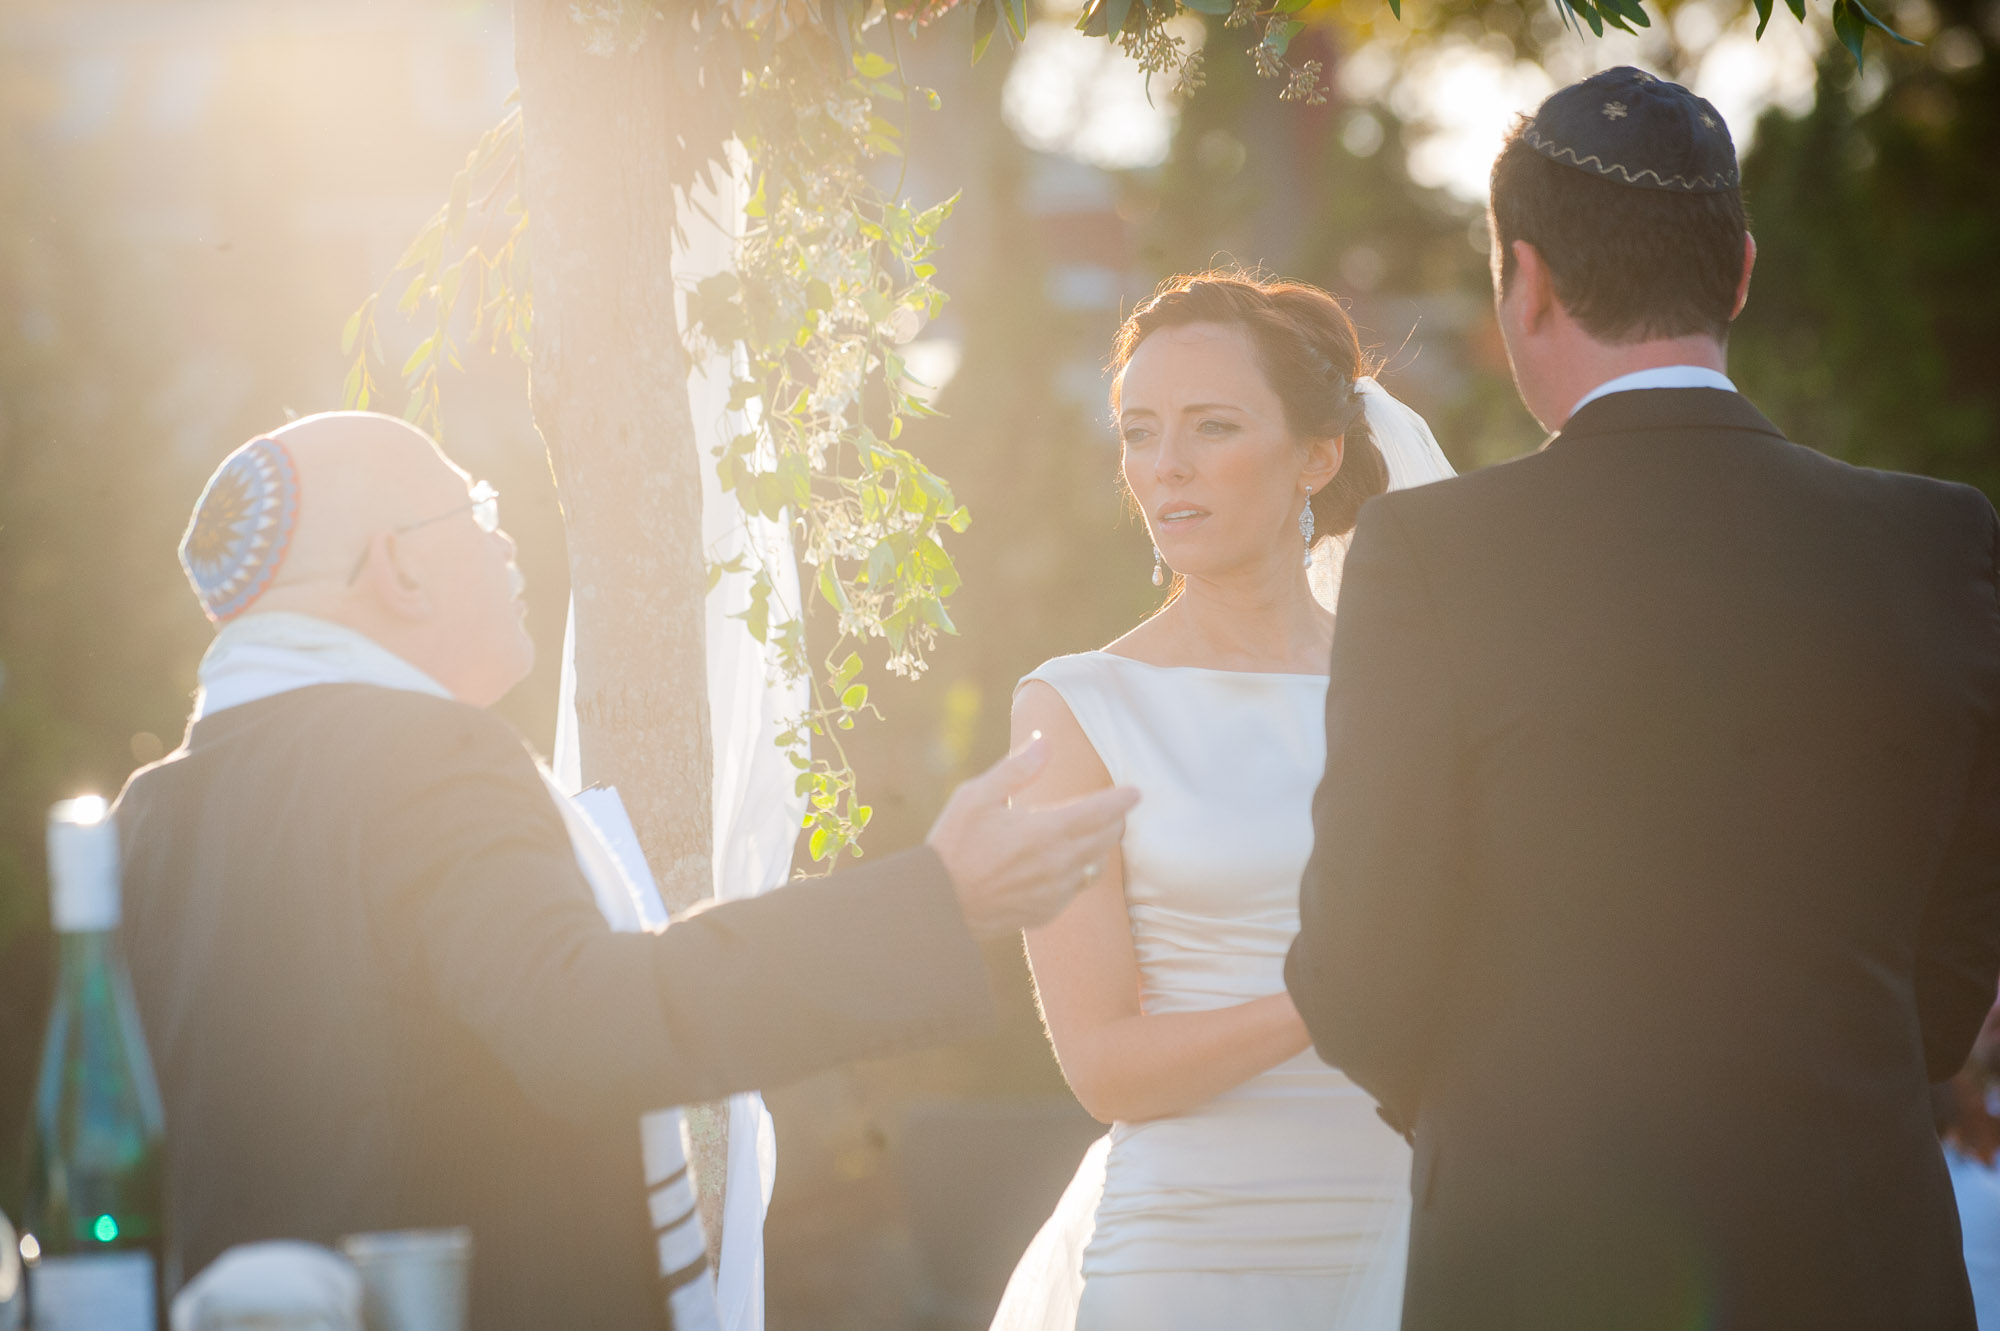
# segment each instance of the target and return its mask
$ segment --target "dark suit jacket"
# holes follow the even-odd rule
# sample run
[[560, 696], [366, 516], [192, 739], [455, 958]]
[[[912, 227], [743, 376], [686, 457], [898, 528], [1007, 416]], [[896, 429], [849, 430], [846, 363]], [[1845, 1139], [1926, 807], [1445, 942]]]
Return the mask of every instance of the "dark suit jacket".
[[666, 1325], [638, 1143], [641, 1112], [776, 1083], [846, 1060], [961, 1035], [985, 1020], [990, 999], [985, 970], [941, 866], [927, 850], [694, 915], [656, 936], [612, 934], [601, 919], [552, 800], [518, 737], [500, 720], [464, 704], [362, 685], [311, 687], [216, 714], [193, 727], [187, 746], [130, 781], [117, 809], [125, 850], [126, 936], [139, 1008], [165, 1095], [172, 1238], [190, 1275], [233, 1243], [290, 1236], [329, 1244], [346, 1232], [464, 1224], [475, 1231], [472, 1323], [477, 1331], [652, 1328]]
[[1853, 468], [1790, 443], [1741, 396], [1700, 389], [1624, 392], [1588, 404], [1540, 454], [1367, 504], [1345, 567], [1328, 703], [1328, 760], [1287, 981], [1321, 1054], [1377, 1097], [1390, 1121], [1415, 1130], [1415, 1211], [1405, 1328], [1435, 1328], [1973, 1328], [1951, 1189], [1933, 1132], [1926, 1086], [1958, 1069], [1994, 996], [2000, 948], [2000, 529], [1984, 497], [1959, 485]]

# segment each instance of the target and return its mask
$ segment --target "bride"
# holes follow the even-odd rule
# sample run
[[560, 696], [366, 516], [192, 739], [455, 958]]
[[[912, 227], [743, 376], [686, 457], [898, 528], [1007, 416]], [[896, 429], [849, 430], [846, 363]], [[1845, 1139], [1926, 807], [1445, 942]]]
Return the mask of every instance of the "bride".
[[1338, 302], [1321, 290], [1230, 271], [1173, 278], [1127, 319], [1114, 341], [1112, 402], [1127, 485], [1154, 537], [1156, 586], [1174, 571], [1165, 607], [1104, 650], [1051, 659], [1021, 682], [1012, 714], [1016, 746], [1038, 730], [1052, 743], [1051, 761], [1020, 800], [1051, 803], [1118, 782], [1144, 791], [1118, 853], [1059, 918], [1026, 938], [1045, 1026], [1068, 1084], [1091, 1115], [1110, 1125], [1015, 1272], [993, 1324], [996, 1331], [1165, 1331], [1236, 1327], [1389, 1331], [1399, 1323], [1408, 1213], [1409, 1150], [1360, 1089], [1318, 1059], [1282, 981], [1283, 956], [1298, 926], [1298, 882], [1312, 846], [1311, 802], [1325, 755], [1323, 710], [1334, 621], [1312, 584], [1331, 600], [1332, 566], [1364, 500], [1388, 488], [1446, 477], [1451, 471], [1422, 420], [1367, 378], [1355, 329]]

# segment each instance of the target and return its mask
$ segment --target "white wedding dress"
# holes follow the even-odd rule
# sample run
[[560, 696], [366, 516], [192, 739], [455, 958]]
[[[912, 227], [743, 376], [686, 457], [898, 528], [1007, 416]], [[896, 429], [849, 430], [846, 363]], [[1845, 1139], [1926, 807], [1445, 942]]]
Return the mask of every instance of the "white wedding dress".
[[[1400, 1322], [1409, 1215], [1410, 1148], [1378, 1116], [1372, 1098], [1308, 1050], [1192, 1110], [1140, 1123], [1118, 1123], [1088, 1152], [1068, 1190], [1017, 1266], [993, 1322], [994, 1331], [1395, 1331]], [[1324, 769], [1326, 677], [1157, 666], [1100, 651], [1053, 659], [1028, 675], [1058, 691], [1115, 782], [1143, 792], [1122, 841], [1125, 892], [1147, 1014], [1215, 1009], [1282, 992], [1284, 956], [1298, 929], [1299, 886], [1314, 841], [1310, 802]], [[1370, 423], [1398, 488], [1452, 473], [1421, 417], [1366, 380]], [[1324, 569], [1315, 569], [1316, 590], [1331, 591]]]

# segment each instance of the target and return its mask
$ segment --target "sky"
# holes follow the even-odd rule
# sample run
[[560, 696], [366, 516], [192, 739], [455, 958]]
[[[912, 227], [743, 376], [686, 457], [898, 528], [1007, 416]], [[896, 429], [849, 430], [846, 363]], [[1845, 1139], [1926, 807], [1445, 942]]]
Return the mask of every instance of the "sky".
[[[1363, 44], [1332, 71], [1343, 95], [1355, 102], [1387, 105], [1412, 129], [1409, 168], [1419, 183], [1448, 190], [1469, 202], [1485, 200], [1487, 171], [1515, 114], [1531, 110], [1555, 87], [1611, 65], [1630, 63], [1658, 70], [1639, 39], [1613, 33], [1602, 39], [1587, 36], [1552, 48], [1544, 64], [1514, 59], [1509, 49], [1449, 36], [1400, 55], [1386, 40]], [[1028, 147], [1065, 154], [1107, 169], [1144, 168], [1166, 159], [1179, 100], [1156, 80], [1150, 98], [1139, 66], [1102, 39], [1082, 36], [1063, 18], [1035, 22], [1009, 74], [1002, 107], [1007, 123]], [[1691, 86], [1717, 106], [1745, 151], [1758, 113], [1774, 103], [1796, 112], [1810, 107], [1820, 32], [1779, 16], [1759, 42], [1753, 38], [1753, 16], [1725, 22], [1720, 4], [1690, 3], [1676, 10], [1674, 35], [1686, 49], [1702, 51]], [[1176, 21], [1193, 38], [1200, 21], [1186, 14]]]

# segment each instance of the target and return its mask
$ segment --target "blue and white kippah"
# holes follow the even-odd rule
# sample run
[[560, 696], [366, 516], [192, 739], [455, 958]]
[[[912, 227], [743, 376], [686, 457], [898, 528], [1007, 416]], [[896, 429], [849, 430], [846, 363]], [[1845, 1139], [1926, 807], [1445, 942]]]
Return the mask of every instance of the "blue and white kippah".
[[179, 548], [180, 561], [209, 620], [222, 624], [244, 612], [269, 585], [281, 567], [296, 528], [299, 508], [299, 490], [296, 466], [284, 446], [273, 439], [259, 437], [232, 453], [211, 477], [198, 502]]

